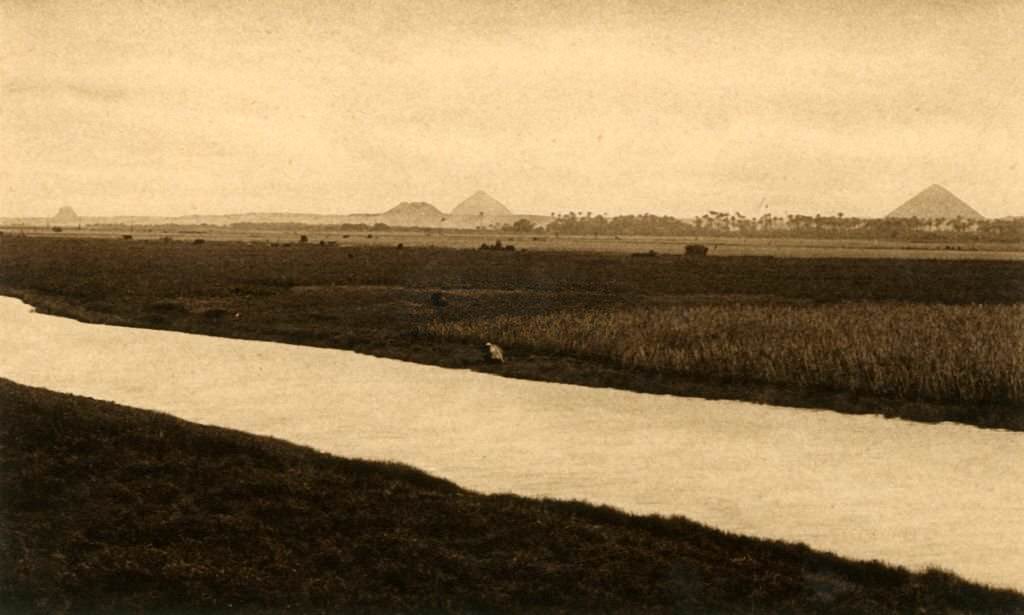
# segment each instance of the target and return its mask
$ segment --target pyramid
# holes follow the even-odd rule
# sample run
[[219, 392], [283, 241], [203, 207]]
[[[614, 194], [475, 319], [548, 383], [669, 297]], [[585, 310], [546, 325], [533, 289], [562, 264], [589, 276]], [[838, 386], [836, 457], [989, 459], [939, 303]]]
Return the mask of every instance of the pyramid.
[[887, 215], [890, 218], [906, 218], [935, 219], [939, 218], [952, 219], [959, 217], [966, 219], [985, 219], [983, 216], [945, 188], [937, 184], [933, 184], [910, 199]]
[[435, 226], [444, 219], [444, 215], [431, 204], [424, 202], [402, 202], [377, 217], [378, 221], [394, 226]]
[[501, 203], [489, 195], [482, 191], [477, 191], [453, 209], [452, 215], [477, 216], [505, 216], [512, 215], [512, 212]]
[[423, 216], [430, 217], [442, 217], [443, 215], [439, 210], [429, 203], [423, 202], [403, 202], [385, 212], [385, 215]]
[[56, 215], [52, 220], [54, 223], [65, 224], [74, 224], [79, 222], [79, 217], [71, 207], [67, 206], [63, 206], [59, 210]]

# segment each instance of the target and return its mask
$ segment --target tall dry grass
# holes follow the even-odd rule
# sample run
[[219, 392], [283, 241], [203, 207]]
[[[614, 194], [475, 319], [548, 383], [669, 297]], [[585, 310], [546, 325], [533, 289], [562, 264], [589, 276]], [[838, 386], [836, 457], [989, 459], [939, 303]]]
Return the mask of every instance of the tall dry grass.
[[510, 316], [468, 321], [428, 323], [423, 332], [447, 339], [495, 341], [512, 349], [571, 355], [614, 362], [624, 367], [668, 371], [699, 378], [770, 383], [846, 391], [904, 399], [955, 402], [1024, 402], [1024, 305], [948, 305], [851, 303], [807, 306], [737, 305], [650, 307], [562, 312], [535, 316]]

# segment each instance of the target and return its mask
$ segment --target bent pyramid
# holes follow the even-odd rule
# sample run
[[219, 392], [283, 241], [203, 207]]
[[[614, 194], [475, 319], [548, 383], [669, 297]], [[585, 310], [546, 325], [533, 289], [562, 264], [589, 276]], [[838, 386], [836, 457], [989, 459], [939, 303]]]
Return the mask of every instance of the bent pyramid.
[[482, 191], [478, 191], [463, 201], [453, 209], [452, 215], [485, 216], [506, 216], [513, 215], [511, 211], [501, 203], [489, 195]]
[[939, 218], [952, 219], [959, 217], [967, 219], [985, 219], [983, 216], [945, 188], [937, 184], [933, 184], [910, 199], [887, 215], [890, 218], [908, 218], [915, 217], [923, 219], [935, 219]]

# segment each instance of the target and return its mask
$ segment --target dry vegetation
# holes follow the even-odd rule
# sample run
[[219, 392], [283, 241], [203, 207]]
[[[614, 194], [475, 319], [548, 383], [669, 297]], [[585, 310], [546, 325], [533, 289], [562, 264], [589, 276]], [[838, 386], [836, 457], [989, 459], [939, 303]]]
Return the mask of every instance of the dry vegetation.
[[797, 545], [730, 535], [681, 518], [640, 517], [582, 503], [475, 494], [406, 466], [342, 459], [268, 438], [193, 424], [165, 415], [16, 385], [0, 378], [0, 586], [0, 613], [100, 613], [577, 612], [811, 613], [1010, 613], [1024, 610], [1022, 595], [983, 587], [935, 570], [918, 574], [876, 563], [853, 562]]
[[450, 322], [436, 321], [424, 327], [425, 334], [470, 342], [489, 340], [524, 351], [564, 354], [611, 361], [623, 367], [675, 372], [692, 377], [757, 382], [846, 391], [897, 398], [969, 403], [986, 402], [1024, 403], [1024, 305], [991, 306], [857, 303], [807, 306], [771, 305], [710, 305], [600, 309], [525, 316], [507, 316]]

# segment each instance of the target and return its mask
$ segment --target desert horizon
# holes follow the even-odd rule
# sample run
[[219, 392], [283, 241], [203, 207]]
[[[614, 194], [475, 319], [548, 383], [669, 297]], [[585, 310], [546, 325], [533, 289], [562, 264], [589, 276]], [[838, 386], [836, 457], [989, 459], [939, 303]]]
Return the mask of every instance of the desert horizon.
[[136, 3], [108, 0], [87, 7], [69, 0], [40, 4], [5, 2], [0, 30], [0, 217], [41, 217], [66, 205], [95, 216], [176, 216], [216, 213], [291, 211], [336, 215], [379, 211], [400, 202], [426, 201], [445, 209], [481, 188], [521, 215], [574, 211], [695, 217], [709, 210], [755, 214], [763, 199], [779, 214], [879, 217], [933, 183], [944, 185], [990, 219], [1021, 214], [1024, 207], [1022, 87], [1013, 67], [1024, 49], [1015, 27], [1024, 17], [1020, 2], [791, 3], [783, 5], [601, 2], [584, 7], [531, 2], [507, 6], [453, 0], [435, 3], [376, 3], [370, 6], [225, 2], [199, 9], [175, 2]]

